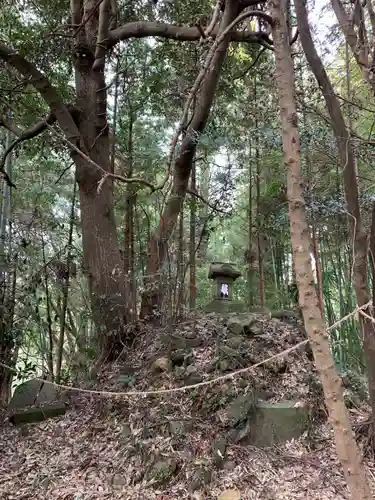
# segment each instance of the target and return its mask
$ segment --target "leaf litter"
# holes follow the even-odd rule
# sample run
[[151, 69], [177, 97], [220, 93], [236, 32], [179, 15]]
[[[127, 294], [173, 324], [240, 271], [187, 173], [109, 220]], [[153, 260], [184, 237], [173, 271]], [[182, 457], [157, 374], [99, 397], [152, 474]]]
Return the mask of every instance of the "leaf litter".
[[[13, 427], [3, 412], [0, 436], [0, 499], [5, 500], [52, 499], [61, 500], [131, 499], [136, 500], [209, 500], [213, 499], [274, 500], [348, 500], [349, 496], [341, 468], [336, 455], [332, 432], [326, 423], [321, 388], [307, 348], [303, 347], [290, 353], [284, 358], [274, 360], [238, 377], [184, 392], [149, 396], [126, 397], [118, 396], [108, 397], [69, 392], [69, 409], [65, 416], [20, 428]], [[144, 325], [128, 353], [99, 374], [95, 389], [124, 392], [172, 388], [184, 385], [188, 358], [189, 376], [200, 376], [195, 380], [209, 380], [224, 374], [216, 362], [220, 356], [220, 346], [229, 344], [232, 336], [228, 330], [225, 317], [212, 314], [192, 317], [176, 325], [154, 328]], [[268, 393], [267, 400], [271, 402], [297, 399], [310, 404], [314, 415], [314, 429], [301, 437], [270, 448], [257, 448], [249, 444], [228, 442], [220, 466], [216, 466], [213, 455], [213, 442], [227, 434], [218, 415], [227, 402], [251, 389], [255, 386]], [[251, 365], [289, 348], [306, 337], [301, 325], [280, 322], [261, 315], [255, 315], [262, 333], [248, 339], [244, 334], [244, 345], [238, 348], [237, 369], [245, 361]], [[164, 347], [166, 335], [174, 339], [186, 339], [183, 365], [166, 372], [154, 371], [151, 364], [160, 356], [172, 356], [173, 349]], [[364, 464], [375, 495], [375, 464], [373, 459], [367, 457]], [[366, 406], [352, 411], [353, 421], [365, 420], [368, 414]], [[189, 347], [189, 339], [197, 339], [193, 347]]]

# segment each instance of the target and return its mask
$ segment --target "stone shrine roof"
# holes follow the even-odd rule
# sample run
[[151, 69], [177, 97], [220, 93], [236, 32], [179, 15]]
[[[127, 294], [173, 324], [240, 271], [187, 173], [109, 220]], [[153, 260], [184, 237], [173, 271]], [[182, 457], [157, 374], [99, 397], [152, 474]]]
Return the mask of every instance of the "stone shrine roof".
[[230, 263], [220, 262], [212, 262], [209, 269], [208, 278], [211, 279], [215, 279], [220, 277], [224, 277], [231, 278], [234, 280], [240, 277], [241, 273], [234, 264]]

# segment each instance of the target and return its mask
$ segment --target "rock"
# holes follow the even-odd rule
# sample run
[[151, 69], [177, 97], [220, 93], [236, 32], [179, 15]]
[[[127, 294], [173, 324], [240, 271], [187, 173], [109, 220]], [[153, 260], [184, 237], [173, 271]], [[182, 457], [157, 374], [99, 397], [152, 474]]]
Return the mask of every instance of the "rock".
[[310, 423], [310, 413], [308, 407], [299, 402], [283, 401], [285, 402], [274, 403], [258, 402], [256, 410], [249, 420], [250, 426], [249, 432], [246, 436], [246, 442], [255, 446], [262, 447], [267, 447], [287, 441], [291, 439], [300, 437], [304, 432], [308, 430]]
[[240, 335], [235, 335], [227, 340], [227, 344], [230, 348], [234, 349], [238, 349], [244, 342], [244, 337]]
[[166, 458], [168, 459], [160, 460], [156, 461], [152, 467], [149, 474], [152, 479], [159, 483], [164, 483], [171, 479], [171, 478], [177, 469], [177, 461], [173, 458]]
[[201, 338], [187, 338], [179, 336], [168, 334], [160, 334], [160, 342], [164, 344], [169, 350], [174, 350], [191, 348], [195, 348], [201, 346], [203, 342]]
[[189, 375], [197, 373], [198, 370], [197, 369], [194, 365], [189, 365], [186, 369], [186, 374]]
[[203, 377], [198, 373], [192, 373], [186, 377], [184, 381], [184, 385], [186, 386], [193, 385], [197, 384], [203, 381]]
[[246, 331], [246, 333], [250, 336], [255, 336], [263, 334], [264, 330], [263, 325], [259, 322], [253, 322]]
[[66, 411], [66, 404], [62, 402], [52, 402], [54, 403], [44, 404], [39, 407], [31, 407], [15, 410], [11, 413], [9, 418], [10, 422], [16, 426], [23, 424], [39, 422], [46, 420], [46, 419], [64, 415]]
[[164, 356], [155, 360], [152, 364], [152, 370], [156, 372], [167, 372], [172, 371], [172, 367], [173, 368], [171, 359], [170, 359], [165, 356]]
[[15, 390], [12, 398], [8, 406], [9, 411], [34, 405], [40, 405], [44, 403], [53, 403], [57, 398], [57, 392], [55, 386], [49, 383], [34, 379], [32, 379], [19, 385]]
[[192, 493], [202, 488], [211, 482], [211, 480], [212, 474], [210, 470], [202, 468], [200, 468], [194, 472], [189, 487], [189, 492]]
[[241, 496], [239, 491], [235, 489], [228, 489], [223, 492], [218, 496], [218, 500], [241, 500]]
[[171, 353], [171, 360], [174, 366], [182, 366], [184, 363], [186, 355], [184, 350], [177, 350]]
[[198, 373], [197, 368], [193, 365], [189, 365], [186, 369], [185, 373], [184, 384], [185, 385], [193, 385], [199, 383], [203, 381], [203, 377]]
[[227, 327], [229, 331], [235, 335], [239, 335], [243, 333], [244, 331], [244, 325], [243, 321], [239, 318], [230, 318], [227, 323]]
[[122, 475], [118, 474], [114, 474], [111, 481], [113, 489], [121, 489], [126, 485], [126, 481], [124, 477]]
[[222, 372], [226, 372], [231, 370], [231, 366], [232, 364], [231, 360], [230, 360], [226, 358], [226, 359], [220, 361], [218, 366], [220, 371]]
[[254, 391], [240, 396], [235, 399], [226, 407], [218, 411], [217, 415], [222, 424], [228, 427], [233, 427], [242, 422], [246, 420], [251, 413], [255, 410], [257, 403], [258, 397], [256, 391]]
[[227, 439], [223, 437], [218, 437], [215, 441], [213, 445], [213, 461], [216, 467], [216, 468], [220, 469], [223, 468], [225, 460], [227, 444]]
[[[226, 345], [220, 345], [219, 349], [220, 351], [220, 358], [219, 367], [221, 371], [225, 371], [229, 369], [233, 369], [240, 368], [244, 367], [248, 365], [247, 361], [240, 355], [239, 356], [238, 351]], [[225, 360], [229, 361], [226, 363], [221, 363]]]

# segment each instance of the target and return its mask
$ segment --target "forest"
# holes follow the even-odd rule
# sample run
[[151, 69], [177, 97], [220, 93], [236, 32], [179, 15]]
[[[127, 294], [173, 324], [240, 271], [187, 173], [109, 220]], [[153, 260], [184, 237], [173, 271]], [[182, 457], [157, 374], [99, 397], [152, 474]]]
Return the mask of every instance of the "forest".
[[375, 176], [370, 167], [375, 158], [375, 10], [372, 0], [20, 0], [1, 0], [0, 13], [0, 495], [4, 500], [38, 499], [241, 500], [323, 499], [368, 500], [375, 497], [375, 317]]

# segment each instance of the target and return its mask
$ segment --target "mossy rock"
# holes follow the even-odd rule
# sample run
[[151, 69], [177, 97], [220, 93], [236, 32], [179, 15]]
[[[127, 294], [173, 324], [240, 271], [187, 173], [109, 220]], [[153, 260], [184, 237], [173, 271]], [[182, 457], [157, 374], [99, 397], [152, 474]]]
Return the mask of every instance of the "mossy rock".
[[224, 408], [218, 411], [217, 415], [220, 421], [224, 426], [229, 427], [233, 427], [239, 424], [244, 421], [248, 418], [250, 414], [254, 412], [257, 404], [258, 398], [257, 391], [255, 390], [243, 395], [238, 397], [232, 401]]
[[263, 333], [263, 326], [254, 315], [250, 314], [242, 314], [240, 315], [232, 316], [227, 319], [226, 324], [227, 328], [229, 332], [236, 336], [241, 335], [245, 335], [249, 337], [252, 337]]
[[269, 447], [293, 439], [299, 438], [310, 426], [310, 412], [308, 407], [298, 402], [286, 401], [274, 403], [259, 402], [255, 411], [248, 420], [244, 428], [237, 431], [242, 433], [241, 439], [238, 439], [239, 435], [237, 434], [236, 442], [241, 441], [245, 443], [260, 447]]
[[230, 347], [226, 345], [219, 345], [219, 357], [218, 368], [223, 372], [230, 370], [233, 370], [237, 368], [241, 368], [247, 366], [247, 361], [239, 354], [237, 350]]

